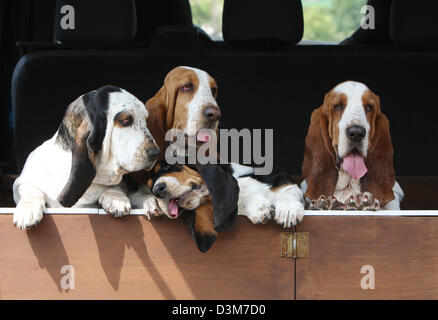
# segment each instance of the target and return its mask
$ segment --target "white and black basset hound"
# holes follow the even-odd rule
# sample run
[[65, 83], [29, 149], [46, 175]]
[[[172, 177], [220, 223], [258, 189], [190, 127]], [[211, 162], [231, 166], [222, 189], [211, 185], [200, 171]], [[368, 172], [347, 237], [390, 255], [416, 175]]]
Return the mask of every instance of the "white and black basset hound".
[[399, 210], [404, 193], [395, 178], [395, 173], [393, 165], [393, 150], [387, 117], [382, 113], [379, 96], [374, 93], [363, 83], [352, 81], [346, 81], [336, 86], [325, 95], [324, 103], [312, 113], [310, 126], [305, 142], [305, 152], [302, 173], [304, 180], [301, 186], [311, 209], [345, 209], [376, 210], [381, 208], [391, 210]]
[[53, 137], [35, 149], [28, 157], [22, 172], [13, 185], [13, 196], [18, 208], [14, 214], [14, 224], [21, 229], [26, 229], [35, 225], [41, 221], [45, 207], [93, 207], [100, 203], [104, 209], [114, 216], [126, 215], [130, 210], [130, 202], [125, 193], [118, 185], [126, 173], [143, 169], [151, 169], [155, 163], [160, 151], [147, 127], [148, 112], [143, 103], [130, 93], [120, 88], [112, 86], [106, 86], [83, 95], [70, 104], [59, 128]]

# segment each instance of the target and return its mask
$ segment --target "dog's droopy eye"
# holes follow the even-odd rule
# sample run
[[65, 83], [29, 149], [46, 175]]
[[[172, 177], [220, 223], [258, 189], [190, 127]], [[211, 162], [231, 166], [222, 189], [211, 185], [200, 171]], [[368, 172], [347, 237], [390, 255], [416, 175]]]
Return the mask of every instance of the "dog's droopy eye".
[[337, 103], [334, 107], [334, 110], [337, 111], [341, 111], [345, 108], [344, 107], [340, 102], [338, 105]]
[[129, 117], [121, 119], [118, 121], [120, 122], [122, 126], [126, 127], [131, 125], [133, 123], [133, 119], [132, 116], [129, 116]]
[[181, 91], [185, 92], [189, 92], [193, 90], [194, 87], [192, 83], [188, 83], [186, 84], [181, 87]]
[[213, 96], [216, 96], [217, 90], [217, 88], [216, 87], [212, 87], [211, 90]]
[[129, 126], [133, 124], [133, 119], [131, 115], [125, 112], [120, 112], [114, 117], [114, 121], [117, 126], [125, 127]]
[[191, 188], [192, 186], [192, 190], [195, 190], [200, 188], [200, 185], [196, 184], [197, 183], [192, 183]]
[[370, 104], [367, 104], [365, 107], [365, 109], [368, 113], [369, 112], [373, 111], [374, 107]]

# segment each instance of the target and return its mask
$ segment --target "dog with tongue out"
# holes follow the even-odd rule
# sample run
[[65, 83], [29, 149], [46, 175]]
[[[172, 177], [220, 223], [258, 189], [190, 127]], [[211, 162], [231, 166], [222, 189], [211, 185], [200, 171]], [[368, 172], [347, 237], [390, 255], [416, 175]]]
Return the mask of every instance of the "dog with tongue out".
[[305, 195], [309, 209], [321, 210], [377, 210], [381, 209], [400, 210], [400, 204], [404, 194], [399, 184], [395, 179], [395, 172], [393, 166], [393, 148], [390, 135], [388, 118], [382, 113], [379, 97], [364, 84], [356, 81], [347, 81], [337, 85], [325, 95], [323, 104], [313, 111], [309, 128], [305, 142], [305, 153], [302, 168], [302, 175], [304, 179], [301, 184], [301, 188]]

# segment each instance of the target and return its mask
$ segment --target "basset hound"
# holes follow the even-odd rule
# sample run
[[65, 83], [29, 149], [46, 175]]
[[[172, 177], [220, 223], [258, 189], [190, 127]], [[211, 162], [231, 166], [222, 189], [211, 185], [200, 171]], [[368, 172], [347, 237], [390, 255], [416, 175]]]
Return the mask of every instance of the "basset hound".
[[147, 126], [148, 112], [143, 103], [130, 93], [120, 88], [112, 86], [106, 86], [82, 95], [69, 105], [61, 124], [54, 136], [35, 149], [28, 157], [22, 172], [13, 184], [13, 194], [17, 207], [13, 220], [15, 225], [22, 230], [36, 225], [41, 221], [45, 207], [79, 207], [96, 206], [99, 201], [105, 210], [116, 217], [130, 212], [130, 203], [125, 193], [118, 185], [126, 173], [146, 169], [152, 169], [160, 152]]
[[[181, 66], [173, 69], [166, 76], [163, 85], [155, 95], [146, 102], [146, 106], [149, 112], [149, 117], [147, 121], [150, 130], [162, 152], [158, 160], [162, 160], [168, 143], [165, 139], [167, 132], [172, 129], [180, 130], [186, 137], [188, 141], [193, 141], [198, 145], [210, 140], [209, 132], [202, 129], [210, 129], [217, 132], [218, 122], [221, 116], [221, 111], [216, 101], [218, 87], [215, 80], [206, 72], [202, 70], [190, 67]], [[130, 175], [130, 178], [140, 185], [137, 191], [133, 192], [130, 196], [131, 202], [134, 208], [144, 209], [146, 214], [160, 214], [159, 207], [154, 196], [149, 189], [144, 183], [148, 177], [148, 173], [143, 171]]]
[[379, 96], [373, 92], [363, 83], [352, 81], [347, 81], [337, 85], [325, 95], [324, 103], [312, 113], [310, 126], [305, 142], [305, 153], [302, 168], [302, 173], [304, 180], [301, 187], [309, 204], [311, 209], [345, 209], [376, 210], [381, 208], [391, 210], [399, 210], [404, 193], [395, 178], [395, 172], [393, 166], [393, 148], [390, 135], [388, 118], [381, 111]]
[[[225, 231], [230, 229], [234, 224], [237, 214], [245, 216], [255, 224], [264, 223], [272, 219], [285, 227], [290, 227], [300, 222], [304, 214], [304, 201], [301, 190], [286, 174], [280, 173], [261, 176], [254, 175], [254, 168], [237, 164], [212, 164], [191, 166], [187, 165], [168, 165], [164, 162], [154, 168], [155, 175], [149, 179], [148, 183], [157, 199], [161, 211], [170, 218], [175, 219], [182, 214], [199, 249], [204, 252], [210, 248], [217, 236], [217, 231]], [[187, 211], [192, 216], [187, 220]]]
[[161, 211], [171, 219], [175, 219], [181, 216], [189, 230], [198, 248], [202, 252], [208, 251], [215, 241], [219, 232], [227, 231], [234, 226], [237, 216], [237, 205], [239, 193], [239, 189], [236, 179], [228, 171], [228, 166], [207, 164], [203, 165], [169, 165], [164, 161], [154, 167], [153, 173], [147, 182], [156, 198]]

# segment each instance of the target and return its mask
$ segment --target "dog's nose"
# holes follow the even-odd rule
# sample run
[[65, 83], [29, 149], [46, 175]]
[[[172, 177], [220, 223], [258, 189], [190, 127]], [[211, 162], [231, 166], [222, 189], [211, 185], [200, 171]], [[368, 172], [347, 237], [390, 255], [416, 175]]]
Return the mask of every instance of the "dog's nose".
[[162, 183], [155, 184], [153, 188], [153, 194], [158, 198], [164, 198], [167, 194], [167, 187], [165, 183], [164, 182], [160, 182]]
[[149, 148], [148, 148], [146, 152], [147, 152], [148, 157], [153, 160], [157, 158], [160, 154], [160, 150], [157, 146], [153, 146]]
[[346, 134], [349, 139], [355, 142], [359, 142], [360, 141], [365, 137], [366, 131], [364, 127], [358, 125], [354, 125], [346, 129]]
[[221, 117], [221, 111], [218, 107], [213, 105], [209, 105], [204, 109], [203, 113], [206, 119], [211, 122], [215, 122], [219, 120]]

